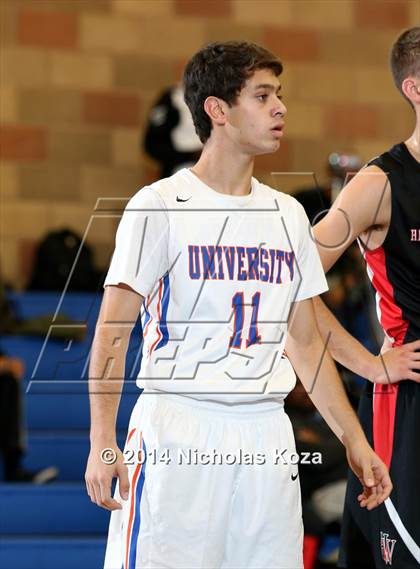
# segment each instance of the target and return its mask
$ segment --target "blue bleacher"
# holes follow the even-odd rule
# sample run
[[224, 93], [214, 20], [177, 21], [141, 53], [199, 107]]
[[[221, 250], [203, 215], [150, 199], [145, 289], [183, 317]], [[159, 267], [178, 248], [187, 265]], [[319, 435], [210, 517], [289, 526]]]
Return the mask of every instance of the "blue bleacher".
[[[26, 397], [26, 420], [29, 431], [36, 430], [48, 430], [53, 423], [55, 429], [61, 430], [68, 429], [82, 430], [89, 428], [90, 415], [88, 397], [84, 394], [30, 394]], [[117, 424], [122, 430], [128, 423], [132, 408], [138, 396], [138, 393], [130, 395], [126, 394], [121, 401]], [[48, 409], [48, 413], [45, 413], [45, 409]]]
[[[46, 486], [19, 484], [0, 484], [0, 569], [75, 569], [96, 569], [102, 566], [105, 547], [105, 537], [110, 513], [92, 504], [85, 490], [84, 475], [89, 448], [89, 408], [87, 374], [90, 349], [101, 300], [101, 294], [68, 294], [62, 299], [59, 293], [25, 293], [9, 295], [15, 311], [21, 319], [51, 315], [51, 325], [54, 326], [53, 315], [57, 312], [77, 322], [85, 331], [85, 339], [81, 342], [31, 336], [3, 336], [0, 341], [2, 351], [25, 362], [25, 374], [22, 384], [25, 394], [24, 402], [28, 436], [24, 467], [33, 471], [50, 465], [58, 466], [60, 473], [58, 481]], [[140, 393], [134, 382], [139, 368], [140, 329], [138, 325], [133, 333], [126, 362], [127, 375], [117, 421], [118, 441], [122, 447], [131, 411]]]
[[0, 510], [0, 535], [5, 536], [29, 536], [50, 534], [55, 536], [92, 534], [99, 535], [106, 533], [108, 522], [108, 513], [104, 510], [91, 503], [90, 499], [87, 495], [84, 483], [75, 482], [73, 483], [52, 483], [48, 485], [40, 486], [29, 484], [0, 484], [0, 502], [3, 506]]
[[[38, 470], [47, 465], [55, 465], [60, 471], [59, 481], [68, 481], [83, 480], [85, 469], [90, 447], [89, 440], [89, 432], [86, 430], [81, 431], [71, 430], [65, 431], [55, 430], [43, 431], [39, 430], [29, 431], [28, 442], [28, 450], [24, 459], [24, 467], [29, 470]], [[117, 440], [121, 448], [124, 444], [125, 435], [124, 431], [119, 431]]]
[[73, 537], [67, 536], [62, 538], [47, 536], [42, 538], [36, 537], [0, 537], [0, 568], [6, 569], [100, 569], [103, 565], [106, 540], [104, 536]]

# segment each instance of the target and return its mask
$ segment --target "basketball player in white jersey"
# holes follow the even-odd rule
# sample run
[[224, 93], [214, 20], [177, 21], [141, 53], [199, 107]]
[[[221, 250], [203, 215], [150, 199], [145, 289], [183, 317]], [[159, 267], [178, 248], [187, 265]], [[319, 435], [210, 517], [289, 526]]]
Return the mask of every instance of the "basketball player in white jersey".
[[[200, 159], [191, 170], [184, 169], [139, 191], [130, 201], [120, 223], [92, 351], [90, 373], [91, 421], [91, 449], [86, 472], [87, 491], [93, 502], [112, 511], [105, 563], [106, 569], [163, 568], [301, 568], [303, 531], [296, 456], [291, 424], [283, 408], [284, 399], [296, 382], [289, 360], [282, 356], [287, 337], [287, 355], [320, 412], [346, 448], [349, 463], [361, 481], [360, 506], [372, 509], [387, 499], [392, 487], [387, 470], [369, 446], [344, 393], [340, 379], [317, 330], [311, 299], [328, 289], [304, 209], [292, 198], [258, 182], [252, 175], [255, 156], [276, 151], [280, 146], [286, 110], [279, 94], [282, 65], [273, 54], [254, 44], [230, 42], [211, 44], [200, 51], [189, 61], [184, 75], [185, 97], [204, 148]], [[138, 385], [144, 390], [132, 413], [124, 453], [116, 445], [115, 424], [130, 333], [140, 312], [143, 319], [144, 343]], [[115, 495], [111, 497], [111, 478], [118, 477]]]

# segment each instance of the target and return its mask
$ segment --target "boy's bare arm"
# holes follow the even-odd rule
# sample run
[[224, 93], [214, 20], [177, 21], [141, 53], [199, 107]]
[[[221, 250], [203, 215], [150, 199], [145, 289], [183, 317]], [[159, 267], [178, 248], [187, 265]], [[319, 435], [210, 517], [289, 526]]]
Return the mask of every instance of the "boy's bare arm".
[[390, 201], [391, 197], [389, 182], [384, 172], [376, 166], [369, 166], [360, 171], [342, 190], [325, 217], [313, 227], [313, 232], [324, 269], [326, 273], [356, 239], [374, 229], [386, 231], [390, 220]]
[[392, 487], [388, 472], [384, 464], [369, 446], [360, 424], [347, 398], [340, 378], [332, 360], [322, 341], [315, 319], [312, 300], [308, 299], [295, 304], [292, 317], [289, 322], [286, 350], [292, 364], [314, 404], [330, 427], [345, 446], [349, 464], [364, 487], [364, 492], [359, 496], [360, 506], [372, 509], [384, 501], [390, 494]]
[[348, 369], [374, 383], [382, 384], [393, 383], [407, 379], [420, 382], [420, 373], [415, 371], [420, 369], [420, 339], [388, 350], [378, 355], [374, 355], [349, 333], [344, 328], [320, 298], [316, 296], [313, 300], [317, 324], [323, 340], [328, 345], [328, 350], [334, 359]]
[[[123, 457], [116, 441], [116, 420], [124, 377], [126, 355], [131, 333], [137, 319], [143, 300], [141, 296], [125, 285], [106, 287], [97, 324], [91, 353], [89, 373], [89, 390], [91, 417], [91, 426], [90, 433], [91, 449], [87, 465], [85, 478], [89, 496], [94, 503], [108, 509], [120, 509], [121, 505], [111, 497], [112, 477], [119, 477], [120, 496], [126, 500], [129, 487], [127, 469], [123, 462]], [[111, 449], [115, 454], [115, 461], [111, 464], [106, 464], [102, 459], [103, 449]]]
[[[361, 171], [343, 189], [329, 212], [314, 228], [314, 234], [324, 269], [326, 273], [353, 241], [362, 235], [366, 236], [366, 240], [369, 245], [369, 231], [377, 228], [385, 234], [390, 220], [390, 187], [385, 173], [376, 166], [369, 166]], [[420, 381], [420, 374], [415, 371], [420, 369], [420, 344], [420, 340], [390, 350], [382, 355], [375, 356], [346, 331], [319, 297], [313, 301], [318, 326], [324, 342], [328, 342], [328, 349], [334, 359], [355, 373], [375, 383], [391, 383], [406, 379]]]

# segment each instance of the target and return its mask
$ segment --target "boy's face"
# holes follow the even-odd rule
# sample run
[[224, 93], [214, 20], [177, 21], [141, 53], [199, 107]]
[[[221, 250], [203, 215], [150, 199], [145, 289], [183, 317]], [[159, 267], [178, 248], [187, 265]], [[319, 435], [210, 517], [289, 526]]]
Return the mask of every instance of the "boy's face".
[[238, 145], [241, 151], [252, 156], [274, 152], [280, 147], [280, 140], [283, 135], [284, 119], [287, 109], [279, 97], [280, 85], [279, 79], [268, 69], [257, 70], [249, 79], [248, 79], [235, 104], [226, 110], [227, 120], [225, 127], [225, 131], [228, 137]]

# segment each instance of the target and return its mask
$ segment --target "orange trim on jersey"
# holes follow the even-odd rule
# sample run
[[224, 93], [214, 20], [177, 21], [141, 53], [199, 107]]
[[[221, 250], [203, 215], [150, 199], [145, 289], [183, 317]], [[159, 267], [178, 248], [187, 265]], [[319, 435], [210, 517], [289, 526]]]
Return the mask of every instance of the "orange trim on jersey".
[[127, 444], [128, 444], [133, 435], [136, 430], [136, 428], [133, 428], [130, 432], [127, 438]]
[[149, 309], [150, 303], [150, 295], [148, 295], [146, 301], [146, 309], [149, 314], [149, 319], [147, 323], [143, 332], [143, 338], [144, 340], [146, 336], [151, 322], [153, 319]]
[[[135, 501], [136, 489], [139, 476], [142, 468], [142, 464], [137, 464], [132, 480], [130, 488], [131, 492], [131, 499], [129, 519], [127, 532], [126, 543], [125, 569], [128, 569], [129, 553], [130, 542], [135, 508], [136, 507]], [[140, 450], [142, 447], [142, 432], [140, 432]], [[136, 505], [140, 508], [140, 504]]]
[[157, 339], [155, 341], [150, 349], [149, 354], [151, 354], [158, 343], [162, 337], [162, 333], [160, 329], [161, 307], [162, 302], [163, 282], [163, 277], [160, 281], [159, 290], [159, 296], [157, 308], [157, 318], [156, 331], [158, 335]]

